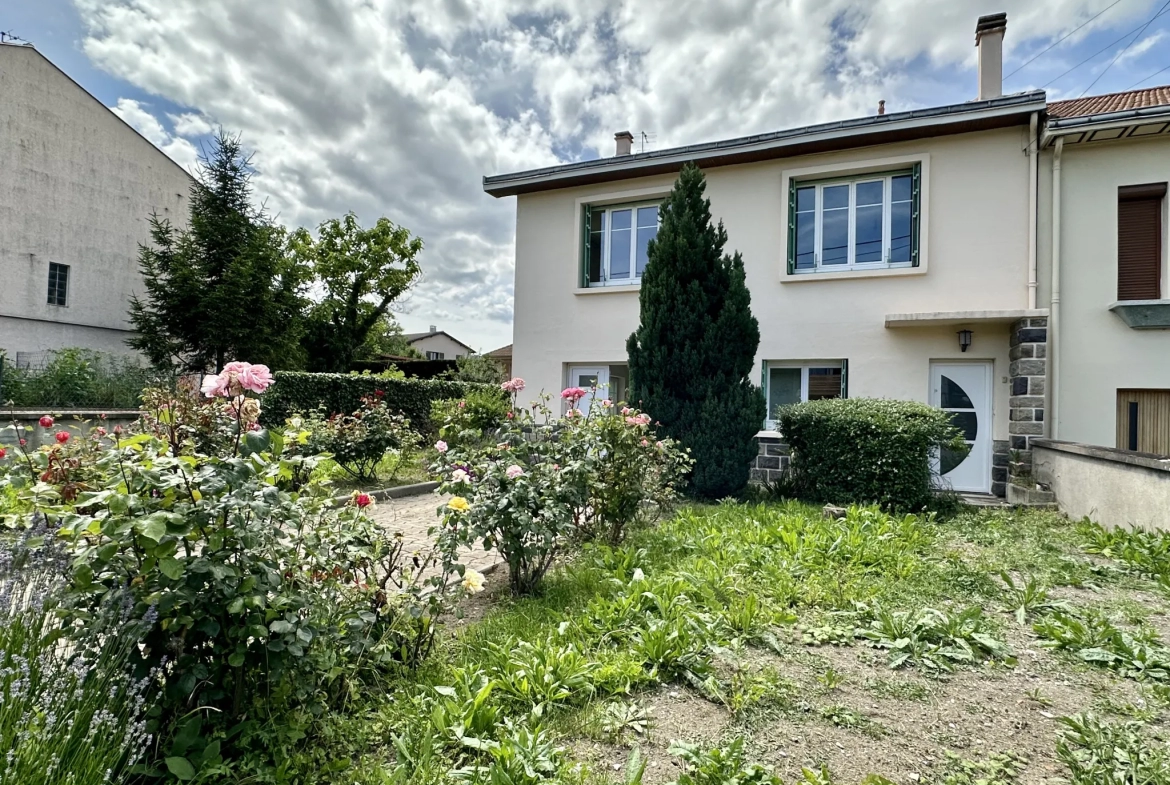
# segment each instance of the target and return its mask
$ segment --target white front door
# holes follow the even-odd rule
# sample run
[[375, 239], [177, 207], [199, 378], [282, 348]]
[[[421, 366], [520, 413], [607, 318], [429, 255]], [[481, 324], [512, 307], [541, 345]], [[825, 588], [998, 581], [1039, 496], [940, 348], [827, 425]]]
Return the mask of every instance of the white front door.
[[608, 391], [610, 380], [608, 366], [571, 366], [569, 370], [569, 387], [579, 387], [586, 391], [586, 395], [577, 406], [583, 413], [588, 414], [595, 397], [598, 402], [609, 397]]
[[940, 479], [940, 485], [958, 491], [987, 493], [991, 488], [992, 440], [992, 367], [990, 362], [973, 362], [969, 363], [931, 363], [931, 404], [951, 413], [953, 423], [962, 433], [970, 449], [965, 458], [949, 450], [944, 450], [935, 459], [935, 473]]

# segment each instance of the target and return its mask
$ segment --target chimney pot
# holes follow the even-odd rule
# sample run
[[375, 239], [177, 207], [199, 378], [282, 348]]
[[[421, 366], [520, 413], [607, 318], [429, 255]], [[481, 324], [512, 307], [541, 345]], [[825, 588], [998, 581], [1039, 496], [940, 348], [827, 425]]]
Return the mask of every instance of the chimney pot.
[[632, 153], [633, 137], [631, 131], [622, 131], [615, 134], [616, 152], [616, 156], [630, 155]]
[[886, 103], [884, 99], [878, 101], [878, 108], [877, 115], [885, 115], [885, 103]]
[[1002, 46], [1007, 24], [1007, 14], [1003, 12], [979, 17], [976, 26], [976, 46], [978, 50], [978, 100], [985, 100], [998, 97], [1003, 94], [1003, 84], [1002, 69], [1003, 57]]
[[429, 332], [433, 334], [437, 332], [437, 326], [435, 325], [430, 325], [429, 328]]

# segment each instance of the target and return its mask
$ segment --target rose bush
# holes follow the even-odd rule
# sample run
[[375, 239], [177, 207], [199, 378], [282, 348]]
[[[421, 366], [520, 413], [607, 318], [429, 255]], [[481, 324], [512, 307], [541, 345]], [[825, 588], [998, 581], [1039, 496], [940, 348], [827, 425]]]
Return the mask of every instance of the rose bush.
[[439, 512], [443, 522], [433, 530], [446, 549], [474, 546], [497, 550], [508, 567], [510, 588], [516, 595], [535, 592], [559, 553], [575, 539], [621, 541], [630, 523], [648, 506], [660, 509], [672, 501], [690, 459], [669, 440], [657, 440], [647, 414], [605, 402], [584, 413], [578, 406], [586, 391], [569, 387], [560, 396], [568, 405], [565, 417], [555, 419], [548, 405], [551, 396], [543, 395], [526, 407], [515, 406], [515, 398], [524, 387], [521, 380], [510, 380], [501, 387], [513, 396], [513, 407], [489, 440], [466, 437], [478, 432], [465, 408], [455, 406], [441, 425], [443, 439], [434, 444], [437, 456], [431, 470], [441, 478], [441, 490], [454, 496]]
[[365, 482], [377, 479], [377, 468], [389, 452], [399, 457], [396, 466], [401, 466], [408, 455], [419, 447], [420, 437], [412, 430], [410, 421], [403, 414], [391, 412], [378, 391], [371, 395], [363, 397], [359, 408], [349, 415], [322, 416], [321, 410], [301, 419], [309, 433], [308, 451], [312, 453], [329, 453], [339, 466], [354, 479]]
[[[417, 665], [433, 647], [439, 617], [449, 608], [448, 577], [459, 570], [452, 550], [410, 553], [401, 537], [388, 534], [364, 513], [369, 501], [358, 496], [339, 506], [313, 472], [323, 459], [304, 450], [310, 433], [292, 426], [278, 434], [256, 426], [260, 402], [249, 394], [265, 388], [265, 375], [252, 367], [232, 367], [202, 383], [203, 399], [189, 385], [177, 391], [148, 390], [151, 410], [130, 433], [99, 433], [29, 451], [14, 424], [8, 457], [0, 466], [0, 499], [10, 498], [43, 514], [71, 557], [70, 584], [61, 601], [67, 620], [82, 622], [111, 601], [158, 618], [135, 654], [141, 672], [160, 669], [157, 726], [165, 737], [189, 714], [214, 718], [203, 734], [220, 734], [227, 745], [226, 728], [246, 718], [253, 728], [278, 708], [326, 706], [347, 696], [368, 670]], [[293, 476], [308, 478], [298, 490], [288, 490]], [[246, 744], [246, 734], [236, 733], [232, 744]]]

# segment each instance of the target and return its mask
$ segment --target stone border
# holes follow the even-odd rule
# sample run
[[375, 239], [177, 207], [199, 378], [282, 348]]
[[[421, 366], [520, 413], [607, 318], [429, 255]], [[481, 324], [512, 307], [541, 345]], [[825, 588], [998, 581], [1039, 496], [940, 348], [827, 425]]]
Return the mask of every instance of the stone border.
[[1148, 453], [1133, 452], [1106, 447], [1059, 440], [1035, 439], [1031, 443], [1036, 446], [1060, 452], [1075, 454], [1115, 463], [1146, 468], [1155, 471], [1170, 472], [1170, 458]]
[[[370, 496], [379, 501], [422, 495], [432, 492], [438, 488], [440, 483], [432, 481], [407, 485], [390, 487], [367, 492]], [[352, 497], [353, 492], [345, 494], [333, 497], [333, 502], [346, 502]]]

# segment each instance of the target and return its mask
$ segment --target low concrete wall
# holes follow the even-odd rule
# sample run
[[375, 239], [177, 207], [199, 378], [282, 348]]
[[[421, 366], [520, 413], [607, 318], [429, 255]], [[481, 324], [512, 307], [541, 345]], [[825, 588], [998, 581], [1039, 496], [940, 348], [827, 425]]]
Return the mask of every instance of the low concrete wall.
[[1106, 527], [1128, 527], [1146, 529], [1170, 529], [1170, 458], [1076, 443], [1043, 439], [1033, 441], [1033, 475], [1036, 481], [1050, 487], [1055, 493], [1059, 509], [1073, 519], [1088, 518]]
[[[140, 412], [136, 410], [89, 410], [77, 409], [58, 411], [45, 409], [35, 410], [0, 411], [0, 428], [8, 428], [15, 421], [17, 426], [22, 429], [20, 437], [27, 440], [29, 448], [35, 448], [52, 441], [56, 432], [63, 430], [77, 437], [87, 434], [94, 428], [101, 426], [111, 432], [115, 426], [121, 425], [124, 429], [139, 418]], [[0, 445], [8, 444], [17, 440], [10, 429], [0, 431]], [[48, 429], [41, 427], [37, 421], [46, 414], [54, 418], [54, 426]]]

